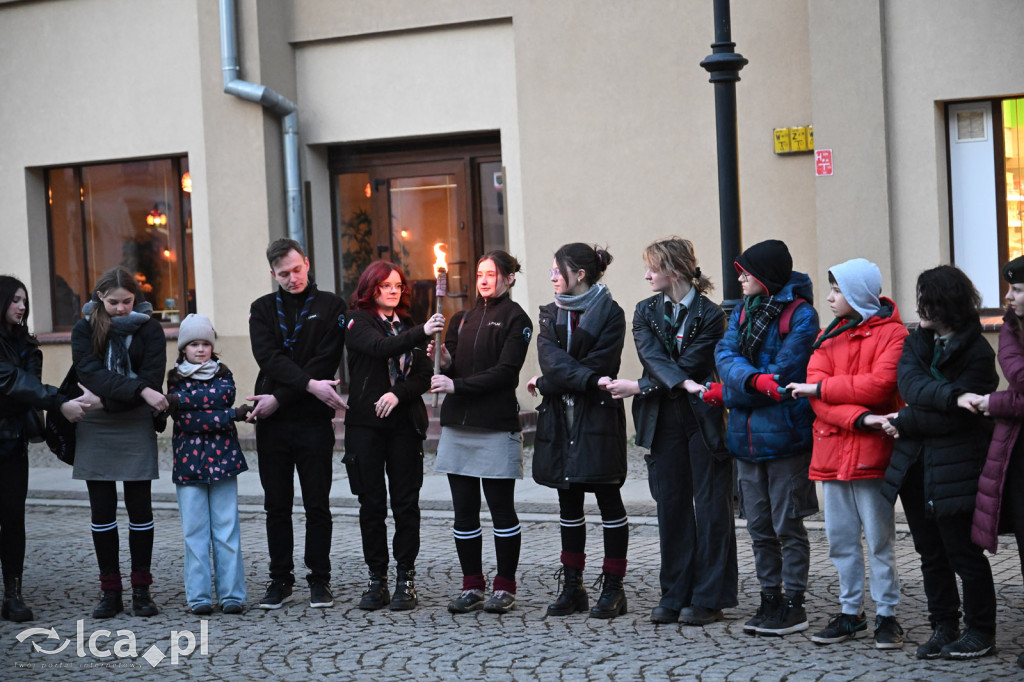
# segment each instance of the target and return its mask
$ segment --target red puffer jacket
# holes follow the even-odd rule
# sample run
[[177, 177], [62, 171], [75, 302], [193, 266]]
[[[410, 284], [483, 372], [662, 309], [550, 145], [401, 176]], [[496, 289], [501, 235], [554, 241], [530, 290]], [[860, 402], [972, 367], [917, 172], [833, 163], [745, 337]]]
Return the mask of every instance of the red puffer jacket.
[[1008, 383], [1008, 390], [991, 393], [989, 397], [989, 412], [996, 421], [991, 442], [979, 481], [971, 534], [971, 538], [974, 543], [994, 554], [998, 548], [998, 537], [1004, 486], [1010, 458], [1020, 434], [1024, 413], [1024, 346], [1015, 334], [1020, 322], [1013, 311], [1007, 311], [999, 338], [998, 360]]
[[893, 441], [880, 430], [857, 429], [855, 423], [864, 413], [885, 414], [897, 411], [903, 404], [897, 390], [897, 366], [908, 331], [904, 326], [894, 302], [882, 297], [882, 309], [879, 314], [857, 326], [823, 342], [812, 355], [808, 366], [807, 379], [809, 383], [820, 383], [820, 398], [809, 399], [816, 416], [813, 429], [813, 451], [809, 474], [810, 480], [853, 480], [883, 478], [891, 456]]

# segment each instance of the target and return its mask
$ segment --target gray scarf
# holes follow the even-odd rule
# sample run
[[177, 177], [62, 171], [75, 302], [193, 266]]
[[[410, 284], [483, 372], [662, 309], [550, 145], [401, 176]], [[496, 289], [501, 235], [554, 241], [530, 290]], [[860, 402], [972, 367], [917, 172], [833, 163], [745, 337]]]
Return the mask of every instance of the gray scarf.
[[[133, 334], [144, 324], [151, 319], [152, 305], [145, 300], [136, 302], [133, 311], [124, 316], [112, 318], [107, 340], [107, 347], [104, 362], [106, 368], [124, 376], [133, 377], [137, 375], [132, 371], [128, 351]], [[86, 319], [91, 320], [92, 313], [101, 303], [95, 299], [91, 299], [83, 307], [82, 312]]]
[[220, 361], [211, 359], [201, 364], [192, 363], [187, 360], [183, 360], [175, 366], [178, 374], [184, 378], [190, 378], [201, 381], [208, 381], [214, 377], [220, 365]]
[[585, 293], [576, 296], [565, 294], [555, 294], [555, 302], [556, 306], [564, 310], [577, 311], [582, 311], [588, 308], [598, 299], [602, 296], [602, 292], [607, 292], [607, 287], [603, 284], [599, 283], [591, 287]]
[[560, 309], [557, 316], [557, 324], [566, 326], [567, 337], [566, 351], [576, 357], [572, 352], [572, 340], [573, 330], [569, 318], [571, 312], [580, 312], [577, 329], [582, 329], [588, 332], [592, 338], [596, 339], [607, 322], [613, 300], [607, 287], [602, 284], [597, 284], [578, 296], [556, 295], [555, 305]]

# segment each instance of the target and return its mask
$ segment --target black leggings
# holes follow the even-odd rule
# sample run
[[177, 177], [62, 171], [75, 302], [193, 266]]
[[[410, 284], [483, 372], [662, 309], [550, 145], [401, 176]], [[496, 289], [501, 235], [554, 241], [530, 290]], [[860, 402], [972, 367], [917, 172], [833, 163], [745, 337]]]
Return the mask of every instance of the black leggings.
[[588, 486], [586, 491], [583, 487], [573, 486], [568, 489], [558, 489], [562, 551], [583, 554], [586, 543], [586, 530], [584, 510], [584, 495], [588, 490], [594, 492], [601, 513], [606, 558], [625, 559], [627, 554], [629, 533], [627, 516], [618, 484]]
[[3, 472], [0, 476], [0, 561], [5, 582], [22, 576], [26, 544], [25, 517], [25, 506], [27, 494], [29, 469], [27, 456], [22, 452], [0, 459]]
[[514, 582], [519, 560], [521, 541], [520, 525], [514, 506], [515, 479], [484, 479], [453, 474], [448, 475], [454, 509], [454, 533], [463, 576], [482, 576], [482, 531], [480, 518], [481, 502], [481, 486], [491, 514], [497, 562], [497, 575], [505, 580]]
[[[152, 555], [154, 529], [151, 496], [151, 481], [123, 481], [125, 506], [129, 516], [129, 546], [131, 555], [132, 585], [148, 585], [151, 581], [150, 570]], [[117, 525], [117, 502], [116, 481], [93, 481], [87, 482], [91, 511], [92, 533], [102, 582], [104, 576], [116, 577], [120, 582], [119, 555], [119, 541]], [[104, 589], [113, 589], [113, 583], [109, 586], [104, 582]]]

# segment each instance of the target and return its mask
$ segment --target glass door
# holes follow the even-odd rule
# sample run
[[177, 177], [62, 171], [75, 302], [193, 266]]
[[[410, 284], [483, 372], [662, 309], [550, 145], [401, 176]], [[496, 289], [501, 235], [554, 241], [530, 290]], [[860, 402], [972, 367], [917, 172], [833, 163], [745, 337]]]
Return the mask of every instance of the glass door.
[[360, 273], [374, 260], [388, 260], [402, 267], [410, 283], [413, 321], [422, 323], [435, 307], [434, 244], [443, 244], [448, 266], [448, 293], [441, 305], [446, 318], [468, 306], [474, 285], [475, 245], [473, 231], [467, 227], [468, 192], [464, 164], [457, 160], [371, 167], [367, 172], [341, 173], [337, 181], [343, 295], [347, 299], [354, 292]]

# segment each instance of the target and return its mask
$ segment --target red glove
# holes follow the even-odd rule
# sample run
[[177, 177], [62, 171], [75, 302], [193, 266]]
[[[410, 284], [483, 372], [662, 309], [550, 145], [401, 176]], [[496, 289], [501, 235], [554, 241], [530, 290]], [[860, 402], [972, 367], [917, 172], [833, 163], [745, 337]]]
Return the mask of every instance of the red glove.
[[780, 390], [780, 386], [775, 376], [767, 374], [756, 374], [752, 382], [754, 387], [757, 392], [765, 395], [780, 403], [784, 396]]
[[724, 400], [723, 391], [723, 385], [720, 383], [707, 383], [707, 389], [701, 393], [701, 397], [704, 402], [711, 406], [717, 406], [722, 405]]

